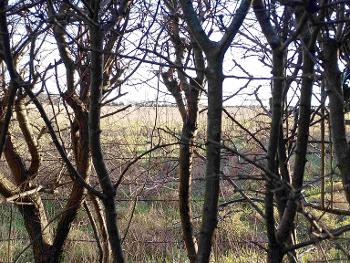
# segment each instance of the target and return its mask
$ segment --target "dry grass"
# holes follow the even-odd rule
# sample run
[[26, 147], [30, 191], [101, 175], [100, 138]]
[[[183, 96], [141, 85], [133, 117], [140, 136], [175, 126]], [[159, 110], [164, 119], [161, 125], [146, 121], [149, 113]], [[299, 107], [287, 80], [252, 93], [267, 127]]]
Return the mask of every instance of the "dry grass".
[[[119, 224], [123, 237], [130, 218], [134, 200], [138, 200], [133, 218], [123, 246], [128, 262], [188, 262], [182, 241], [177, 204], [177, 184], [178, 180], [176, 171], [178, 146], [156, 151], [137, 162], [126, 174], [122, 185], [118, 190], [117, 203], [119, 214]], [[114, 116], [103, 119], [103, 144], [107, 165], [113, 180], [117, 180], [127, 163], [141, 153], [158, 143], [167, 143], [176, 141], [181, 129], [181, 120], [176, 108], [159, 107], [157, 113], [153, 107], [139, 108], [132, 107]], [[262, 219], [245, 204], [236, 203], [227, 207], [220, 212], [218, 229], [214, 239], [213, 262], [263, 262], [265, 252], [255, 244], [266, 245], [266, 241]], [[98, 254], [97, 247], [92, 234], [87, 217], [82, 210], [79, 218], [74, 224], [67, 243], [63, 262], [97, 262]], [[262, 197], [263, 182], [240, 180], [241, 175], [261, 177], [261, 172], [224, 152], [223, 167], [224, 172], [231, 177], [252, 197]], [[43, 159], [38, 182], [48, 187], [61, 173], [61, 182], [71, 183], [66, 171], [62, 167], [57, 154], [50, 142], [50, 137], [46, 133], [41, 140]], [[225, 143], [245, 153], [249, 153], [252, 158], [261, 157], [262, 151], [252, 139], [226, 116], [223, 120], [223, 138]], [[257, 108], [233, 108], [227, 108], [231, 114], [266, 145], [268, 138], [267, 130], [268, 118]], [[199, 217], [202, 209], [204, 164], [199, 158], [194, 158], [193, 207], [196, 228], [194, 233], [198, 234]], [[15, 239], [11, 243], [11, 257], [17, 254], [27, 243], [25, 231], [19, 214], [15, 211], [13, 219], [14, 231], [10, 236]], [[59, 195], [49, 196], [57, 201], [47, 201], [46, 206], [50, 218], [64, 207], [65, 201], [57, 198], [66, 198], [69, 192], [66, 184], [65, 187], [59, 189]], [[229, 201], [240, 197], [229, 184], [222, 182], [220, 202]], [[206, 122], [206, 111], [200, 114], [198, 129], [198, 144], [204, 143]], [[60, 128], [63, 133], [62, 138], [68, 139], [65, 143], [69, 149], [69, 134], [65, 128], [69, 123], [63, 113], [59, 118]], [[304, 253], [304, 259], [324, 259], [319, 247]], [[0, 233], [6, 233], [9, 224], [8, 209], [0, 217]], [[2, 241], [0, 245], [0, 260], [8, 258], [7, 241]], [[308, 175], [317, 172], [318, 168], [316, 162], [309, 162]], [[300, 238], [307, 238], [307, 223], [301, 220], [298, 227], [306, 233]], [[325, 221], [332, 227], [339, 218], [328, 217]], [[332, 253], [333, 246], [321, 247], [328, 253]], [[19, 148], [25, 156], [26, 146], [20, 143]], [[111, 107], [104, 110], [103, 114], [110, 113], [116, 109]], [[335, 194], [335, 200], [344, 200], [340, 194]], [[30, 251], [29, 253], [22, 260], [30, 260]], [[93, 184], [98, 180], [93, 176], [91, 180]], [[6, 165], [2, 163], [1, 167], [6, 171]], [[9, 235], [0, 235], [3, 240]], [[35, 112], [32, 119], [38, 119]], [[316, 194], [313, 200], [320, 199]], [[197, 150], [203, 154], [202, 149]], [[313, 134], [317, 135], [317, 129]], [[40, 127], [41, 123], [35, 124]]]

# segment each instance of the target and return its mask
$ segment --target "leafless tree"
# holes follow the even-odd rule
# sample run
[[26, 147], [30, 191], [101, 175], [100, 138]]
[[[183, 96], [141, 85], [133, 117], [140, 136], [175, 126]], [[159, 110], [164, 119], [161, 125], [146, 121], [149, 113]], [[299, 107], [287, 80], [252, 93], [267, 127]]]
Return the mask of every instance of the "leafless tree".
[[221, 139], [221, 129], [222, 107], [223, 100], [222, 95], [222, 85], [224, 78], [222, 70], [224, 57], [226, 52], [239, 29], [250, 7], [251, 1], [242, 1], [240, 6], [236, 11], [225, 32], [222, 37], [218, 42], [212, 41], [201, 25], [201, 18], [196, 12], [191, 1], [181, 0], [180, 2], [182, 7], [184, 18], [189, 28], [190, 33], [204, 53], [206, 58], [207, 66], [206, 64], [205, 75], [208, 82], [208, 112], [206, 162], [206, 175], [205, 198], [203, 208], [202, 223], [200, 231], [199, 245], [196, 262], [209, 262], [213, 234], [217, 224], [218, 200], [220, 180], [220, 148], [218, 145]]

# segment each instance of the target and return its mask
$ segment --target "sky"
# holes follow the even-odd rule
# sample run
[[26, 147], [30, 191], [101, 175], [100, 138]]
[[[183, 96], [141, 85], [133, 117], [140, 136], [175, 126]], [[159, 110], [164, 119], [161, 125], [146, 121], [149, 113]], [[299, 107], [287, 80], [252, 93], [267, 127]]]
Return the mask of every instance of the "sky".
[[[253, 93], [258, 89], [257, 93], [261, 101], [267, 106], [271, 95], [271, 81], [267, 78], [271, 77], [271, 69], [263, 64], [253, 52], [246, 54], [244, 50], [237, 47], [237, 43], [245, 42], [237, 35], [235, 39], [236, 44], [229, 49], [225, 57], [224, 66], [224, 75], [228, 76], [223, 83], [224, 105], [229, 106], [242, 106], [259, 105]], [[121, 89], [126, 95], [120, 98], [117, 102], [128, 104], [137, 104], [149, 101], [170, 102], [174, 103], [173, 99], [162, 83], [159, 72], [161, 68], [157, 65], [153, 65], [145, 63], [135, 72], [131, 80], [124, 84]], [[40, 61], [42, 71], [49, 63], [54, 64], [59, 58], [55, 40], [50, 36], [40, 35], [36, 44], [40, 45], [40, 39], [44, 39], [44, 43], [38, 57]], [[51, 72], [47, 77], [49, 78], [47, 86], [50, 92], [57, 94], [55, 73]], [[58, 69], [57, 73], [59, 82], [63, 90], [65, 85], [65, 68], [61, 65]], [[127, 40], [128, 44], [137, 46], [140, 36], [139, 34], [129, 35]], [[220, 40], [221, 34], [214, 33], [210, 36], [212, 40]], [[246, 71], [252, 78], [264, 78], [261, 80], [252, 80], [248, 83]], [[205, 106], [207, 100], [205, 94], [203, 94], [200, 103]], [[159, 58], [151, 57], [145, 58], [151, 61], [160, 62]], [[289, 99], [297, 100], [292, 90], [289, 95]], [[159, 46], [163, 42], [170, 41], [167, 39], [160, 39]], [[16, 36], [20, 39], [22, 32], [17, 32]], [[22, 63], [25, 66], [28, 60], [28, 56]], [[256, 33], [259, 34], [259, 28], [254, 26]], [[142, 58], [139, 51], [137, 57]], [[313, 99], [314, 103], [317, 104], [317, 99]], [[135, 55], [132, 51], [129, 55]], [[243, 26], [241, 30], [246, 30]], [[191, 71], [187, 73], [191, 76]], [[237, 93], [234, 97], [232, 95]], [[233, 77], [237, 76], [241, 78]], [[291, 88], [295, 89], [295, 86]]]

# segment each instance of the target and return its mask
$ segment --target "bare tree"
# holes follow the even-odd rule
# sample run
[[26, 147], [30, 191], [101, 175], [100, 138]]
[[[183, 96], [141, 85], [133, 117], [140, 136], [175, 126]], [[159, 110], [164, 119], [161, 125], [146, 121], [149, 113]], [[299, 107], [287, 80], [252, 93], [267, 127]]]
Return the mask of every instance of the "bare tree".
[[[46, 217], [45, 210], [39, 195], [35, 191], [27, 201], [34, 205], [20, 207], [26, 222], [29, 235], [31, 239], [36, 262], [59, 262], [62, 256], [63, 248], [73, 221], [76, 217], [78, 211], [85, 196], [85, 188], [88, 188], [92, 195], [107, 201], [108, 205], [114, 207], [114, 201], [115, 189], [110, 181], [110, 196], [96, 190], [87, 183], [90, 172], [91, 161], [90, 163], [89, 135], [95, 124], [99, 125], [99, 118], [101, 103], [101, 97], [95, 98], [95, 104], [91, 112], [89, 111], [90, 99], [94, 96], [88, 96], [89, 90], [92, 87], [105, 93], [114, 89], [120, 75], [120, 70], [114, 74], [110, 73], [115, 69], [111, 62], [115, 57], [111, 55], [116, 43], [120, 45], [119, 35], [114, 33], [114, 24], [109, 23], [111, 32], [104, 52], [108, 52], [106, 63], [101, 65], [103, 70], [99, 69], [98, 59], [92, 63], [96, 68], [88, 66], [90, 60], [96, 59], [96, 54], [101, 57], [102, 55], [91, 47], [91, 55], [88, 59], [88, 50], [78, 51], [76, 63], [73, 59], [68, 48], [65, 28], [69, 23], [67, 14], [73, 14], [75, 18], [82, 17], [92, 23], [88, 18], [73, 5], [53, 2], [48, 1], [48, 14], [52, 21], [54, 36], [58, 44], [58, 50], [66, 69], [67, 91], [61, 94], [66, 103], [73, 109], [74, 119], [71, 123], [71, 138], [73, 146], [73, 151], [77, 168], [74, 167], [63, 147], [59, 142], [58, 137], [45, 111], [44, 107], [33, 92], [35, 83], [38, 78], [34, 70], [35, 53], [35, 38], [28, 37], [29, 41], [25, 40], [20, 48], [23, 49], [24, 44], [32, 44], [31, 60], [29, 75], [33, 82], [25, 82], [16, 69], [17, 54], [11, 50], [8, 29], [6, 18], [8, 7], [4, 2], [1, 25], [5, 33], [2, 39], [4, 61], [10, 74], [12, 84], [7, 94], [16, 94], [4, 97], [8, 104], [6, 110], [7, 114], [2, 124], [3, 132], [1, 136], [5, 139], [6, 145], [4, 149], [6, 159], [14, 175], [19, 179], [16, 183], [23, 192], [32, 189], [32, 181], [38, 173], [40, 162], [39, 148], [28, 119], [24, 101], [27, 94], [37, 107], [60, 154], [67, 165], [74, 183], [65, 209], [60, 217], [60, 221], [54, 236], [48, 235], [50, 229]], [[23, 159], [16, 151], [11, 140], [11, 135], [8, 129], [12, 113], [12, 100], [15, 100], [15, 111], [19, 125], [32, 158], [29, 168], [25, 166]], [[116, 226], [115, 208], [106, 211], [111, 247], [114, 254], [114, 261], [123, 262], [120, 241], [113, 238], [118, 234]], [[93, 85], [90, 80], [91, 72], [102, 72], [102, 87]], [[127, 16], [129, 2], [122, 6], [112, 4], [120, 18]], [[34, 5], [28, 6], [19, 4], [11, 9], [14, 14], [25, 8], [37, 7]], [[4, 195], [10, 197], [9, 181], [4, 176]], [[76, 93], [75, 71], [78, 71], [80, 78], [80, 94]], [[95, 6], [97, 14], [91, 15], [99, 23], [101, 16], [99, 6]], [[98, 117], [96, 121], [91, 119], [92, 126], [88, 126], [89, 114], [93, 114], [96, 109], [94, 117]], [[84, 49], [82, 38], [77, 38], [77, 46]], [[97, 36], [102, 32], [101, 28], [92, 26], [91, 30], [98, 32]], [[108, 17], [114, 23], [120, 22], [119, 17]], [[104, 262], [108, 261], [108, 244], [106, 248]], [[84, 30], [89, 27], [89, 22], [84, 26], [80, 27]], [[18, 191], [15, 187], [11, 187], [14, 195]], [[92, 144], [98, 142], [95, 137], [92, 137]], [[99, 79], [94, 75], [91, 79], [95, 82]], [[58, 4], [59, 9], [58, 14], [55, 8]], [[106, 179], [101, 179], [101, 184], [105, 183]], [[97, 163], [94, 170], [99, 171]], [[107, 82], [111, 86], [106, 89]], [[29, 28], [28, 34], [33, 31]], [[99, 136], [100, 130], [95, 135]], [[96, 155], [96, 149], [92, 156]], [[60, 186], [55, 184], [54, 188]], [[43, 6], [38, 2], [39, 7]], [[44, 23], [40, 23], [40, 28]], [[104, 220], [99, 220], [102, 224]], [[121, 31], [125, 30], [124, 26]]]
[[[23, 92], [20, 91], [21, 85], [21, 78], [16, 70], [16, 65], [13, 59], [10, 44], [10, 34], [8, 30], [8, 22], [6, 16], [6, 11], [8, 7], [4, 0], [0, 4], [1, 13], [0, 18], [0, 28], [3, 33], [1, 37], [1, 56], [6, 65], [11, 78], [9, 88], [6, 87], [6, 79], [4, 70], [1, 74], [1, 80], [4, 91], [4, 95], [1, 100], [2, 100], [1, 116], [6, 116], [0, 120], [2, 131], [1, 136], [3, 144], [1, 148], [3, 151], [13, 177], [14, 183], [3, 175], [0, 182], [1, 188], [1, 194], [8, 198], [19, 196], [20, 201], [18, 207], [23, 217], [28, 234], [32, 243], [34, 258], [36, 262], [46, 262], [49, 257], [49, 252], [52, 242], [52, 238], [47, 227], [48, 223], [43, 203], [38, 191], [31, 191], [38, 186], [33, 182], [38, 173], [41, 161], [40, 148], [36, 136], [33, 132], [31, 124], [29, 120]], [[9, 128], [12, 112], [16, 113], [18, 124], [31, 157], [30, 166], [25, 165], [24, 156], [19, 153], [14, 145], [12, 133]], [[28, 195], [22, 194], [22, 199], [20, 192], [28, 192]], [[21, 202], [27, 203], [30, 205], [20, 205]], [[18, 98], [15, 97], [18, 92]]]
[[222, 107], [223, 100], [222, 95], [222, 85], [224, 78], [222, 70], [224, 56], [231, 43], [238, 31], [250, 7], [251, 1], [242, 1], [240, 6], [236, 11], [235, 15], [226, 30], [220, 41], [216, 42], [211, 40], [201, 25], [201, 21], [196, 12], [191, 1], [180, 0], [185, 20], [189, 28], [190, 33], [205, 54], [207, 63], [205, 71], [205, 75], [208, 82], [208, 116], [207, 133], [206, 164], [206, 174], [205, 197], [203, 208], [202, 223], [200, 230], [199, 247], [196, 262], [209, 262], [213, 234], [217, 224], [218, 201], [220, 178], [220, 148], [218, 145], [221, 139]]
[[[348, 51], [349, 42], [348, 38], [349, 32], [349, 23], [343, 24], [342, 20], [349, 12], [349, 4], [330, 1], [329, 6], [323, 11], [328, 13], [327, 20], [325, 23], [326, 29], [322, 35], [322, 46], [323, 64], [327, 93], [329, 98], [330, 118], [332, 133], [332, 139], [334, 144], [334, 148], [337, 159], [338, 166], [341, 174], [346, 198], [350, 205], [350, 153], [346, 133], [344, 113], [347, 102], [344, 95], [341, 78], [341, 72], [338, 66], [339, 58], [339, 54], [349, 68], [350, 61]], [[326, 22], [330, 22], [330, 14], [336, 14], [336, 20], [329, 25]], [[332, 31], [333, 36], [330, 35]]]
[[[203, 53], [194, 39], [185, 39], [180, 33], [180, 15], [178, 11], [180, 7], [177, 1], [167, 1], [165, 3], [169, 13], [166, 17], [167, 30], [174, 49], [175, 59], [173, 63], [176, 68], [170, 67], [167, 72], [162, 72], [162, 77], [165, 85], [176, 101], [182, 120], [181, 144], [179, 155], [179, 206], [183, 238], [186, 246], [188, 257], [191, 262], [195, 262], [197, 251], [197, 243], [193, 233], [191, 201], [192, 168], [194, 141], [196, 135], [199, 106], [199, 97], [203, 89], [204, 73], [204, 62]], [[196, 77], [192, 78], [188, 78], [185, 71], [185, 56], [187, 52], [191, 52], [193, 63], [196, 70]]]

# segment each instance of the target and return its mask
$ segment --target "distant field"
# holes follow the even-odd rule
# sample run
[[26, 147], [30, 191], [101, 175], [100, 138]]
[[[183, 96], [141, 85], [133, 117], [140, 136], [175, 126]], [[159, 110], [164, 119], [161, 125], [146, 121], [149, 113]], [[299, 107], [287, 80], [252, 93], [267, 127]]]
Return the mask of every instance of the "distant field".
[[[177, 190], [178, 184], [177, 163], [178, 146], [159, 149], [143, 157], [128, 170], [121, 185], [118, 190], [117, 201], [122, 237], [128, 229], [123, 245], [128, 262], [188, 262], [181, 237]], [[103, 147], [107, 165], [113, 180], [117, 180], [127, 164], [140, 154], [158, 144], [176, 142], [180, 135], [182, 123], [178, 111], [175, 107], [130, 107], [124, 111], [103, 119], [102, 124]], [[214, 238], [213, 257], [214, 262], [238, 262], [260, 262], [265, 252], [260, 248], [266, 244], [266, 237], [262, 218], [247, 203], [241, 202], [241, 196], [230, 184], [223, 180], [221, 185], [219, 222], [217, 233]], [[257, 137], [266, 148], [268, 137], [267, 130], [269, 119], [261, 109], [256, 107], [227, 107], [227, 111], [246, 129], [246, 132], [223, 113], [223, 140], [225, 144], [238, 150], [251, 158], [263, 162], [265, 154], [261, 147], [251, 138], [247, 131]], [[28, 241], [21, 217], [17, 211], [7, 204], [0, 204], [0, 258], [6, 262], [22, 250]], [[258, 203], [263, 201], [263, 176], [261, 172], [238, 157], [223, 151], [222, 167], [224, 174], [234, 180], [241, 189]], [[98, 254], [93, 234], [85, 212], [82, 208], [78, 219], [74, 222], [65, 254], [65, 262], [97, 262]], [[59, 176], [62, 183], [70, 184], [70, 180], [47, 134], [41, 139], [43, 160], [38, 182], [48, 187]], [[194, 161], [193, 202], [194, 220], [197, 227], [199, 223], [203, 196], [203, 178], [205, 166], [201, 159], [195, 156]], [[64, 207], [68, 191], [58, 189], [60, 194], [52, 195], [45, 193], [44, 197], [50, 219]], [[197, 142], [199, 154], [204, 154], [206, 127], [206, 111], [203, 107], [199, 118]], [[319, 174], [319, 155], [314, 151], [308, 157], [306, 180], [312, 182]], [[70, 123], [63, 110], [57, 122], [62, 133], [62, 137], [68, 152], [70, 145], [69, 134], [65, 128]], [[309, 184], [305, 189], [305, 195], [314, 200], [318, 200], [320, 192], [317, 184]], [[318, 256], [317, 250], [305, 251], [305, 259], [316, 260]], [[330, 225], [340, 222], [341, 218], [327, 215], [326, 222]], [[343, 197], [337, 189], [333, 197], [342, 208]], [[104, 109], [102, 115], [112, 113], [120, 108], [109, 107]], [[19, 262], [27, 262], [31, 260], [30, 249]], [[306, 221], [301, 217], [297, 226], [302, 229], [306, 227]], [[327, 183], [328, 199], [334, 187]], [[37, 113], [31, 112], [32, 121], [37, 120]], [[316, 127], [312, 134], [318, 139], [318, 131]], [[98, 184], [94, 175], [91, 179], [92, 184]], [[307, 230], [305, 234], [297, 237], [301, 240], [305, 239]], [[25, 153], [25, 145], [17, 145]], [[3, 162], [0, 167], [6, 171], [6, 167]], [[336, 256], [337, 251], [328, 251]], [[323, 248], [327, 250], [327, 242]], [[35, 125], [40, 127], [40, 122]]]

